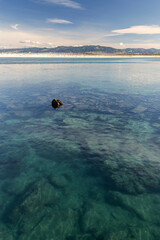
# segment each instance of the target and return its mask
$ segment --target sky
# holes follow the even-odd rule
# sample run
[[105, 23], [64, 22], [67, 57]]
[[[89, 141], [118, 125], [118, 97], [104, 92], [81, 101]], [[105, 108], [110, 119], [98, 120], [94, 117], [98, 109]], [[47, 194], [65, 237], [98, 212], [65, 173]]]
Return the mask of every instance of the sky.
[[160, 16], [159, 12], [160, 8], [160, 0], [87, 0], [0, 0], [0, 48], [13, 48], [36, 47], [76, 46], [83, 45], [100, 45], [118, 48], [160, 48]]

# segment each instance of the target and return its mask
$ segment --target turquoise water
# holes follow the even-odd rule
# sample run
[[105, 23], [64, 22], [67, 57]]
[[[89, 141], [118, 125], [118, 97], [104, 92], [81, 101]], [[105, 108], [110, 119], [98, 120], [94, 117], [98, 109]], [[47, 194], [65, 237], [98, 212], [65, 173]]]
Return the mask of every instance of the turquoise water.
[[[160, 235], [160, 98], [160, 58], [75, 59], [5, 58], [0, 60], [0, 198], [0, 240], [160, 240]], [[52, 108], [51, 102], [54, 97], [62, 100], [63, 106], [56, 110]]]

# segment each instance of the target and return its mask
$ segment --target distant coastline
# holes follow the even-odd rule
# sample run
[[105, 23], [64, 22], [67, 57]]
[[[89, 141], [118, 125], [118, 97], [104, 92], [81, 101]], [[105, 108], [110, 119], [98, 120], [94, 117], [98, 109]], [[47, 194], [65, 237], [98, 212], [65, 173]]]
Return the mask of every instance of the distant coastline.
[[0, 51], [0, 58], [12, 58], [16, 57], [21, 58], [25, 57], [34, 58], [126, 58], [130, 57], [132, 58], [139, 57], [137, 58], [146, 57], [160, 57], [160, 54], [119, 54], [101, 53], [1, 53]]
[[0, 49], [0, 57], [35, 57], [66, 58], [95, 58], [124, 57], [155, 57], [160, 56], [160, 49], [150, 48], [151, 49], [137, 48], [130, 48], [118, 49], [110, 47], [97, 45], [84, 45], [80, 46], [59, 46], [51, 48], [41, 47], [14, 48], [8, 49]]

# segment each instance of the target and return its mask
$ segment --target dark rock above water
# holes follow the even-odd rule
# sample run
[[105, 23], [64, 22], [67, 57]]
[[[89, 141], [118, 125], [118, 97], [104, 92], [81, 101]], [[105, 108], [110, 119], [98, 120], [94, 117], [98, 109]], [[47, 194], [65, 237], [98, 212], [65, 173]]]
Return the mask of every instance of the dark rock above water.
[[59, 108], [64, 104], [60, 101], [62, 100], [57, 99], [53, 99], [52, 102], [52, 107], [55, 108]]

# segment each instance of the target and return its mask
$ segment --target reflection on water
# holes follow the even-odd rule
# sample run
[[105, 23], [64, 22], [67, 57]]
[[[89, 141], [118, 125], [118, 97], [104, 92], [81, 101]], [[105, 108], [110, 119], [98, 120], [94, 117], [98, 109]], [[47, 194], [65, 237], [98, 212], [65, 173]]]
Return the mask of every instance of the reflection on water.
[[[0, 87], [0, 181], [0, 240], [7, 240], [99, 240], [158, 240], [160, 236], [160, 177], [159, 173], [160, 167], [160, 139], [159, 135], [160, 123], [160, 107], [159, 103], [160, 97], [159, 91], [160, 85], [158, 78], [159, 70], [158, 60], [148, 59], [130, 59], [111, 60], [111, 65], [108, 59], [96, 64], [96, 60], [91, 64], [85, 61], [77, 64], [72, 64], [69, 60], [56, 64], [57, 59], [48, 64], [45, 59], [41, 63], [35, 64], [33, 60], [26, 64], [25, 59], [23, 64], [13, 64], [12, 59], [7, 60], [0, 67], [1, 72]], [[51, 102], [54, 97], [62, 100], [63, 106], [59, 109], [52, 109]]]

